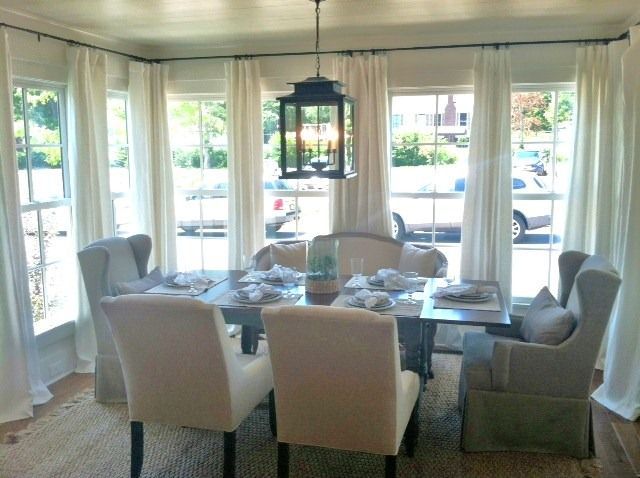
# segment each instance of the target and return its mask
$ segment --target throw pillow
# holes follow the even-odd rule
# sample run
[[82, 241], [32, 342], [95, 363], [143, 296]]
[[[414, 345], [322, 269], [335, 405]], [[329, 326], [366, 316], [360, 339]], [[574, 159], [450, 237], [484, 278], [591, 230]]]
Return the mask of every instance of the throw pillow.
[[558, 345], [568, 338], [572, 333], [574, 326], [573, 313], [560, 306], [560, 305], [547, 287], [543, 287], [531, 303], [523, 320], [520, 333], [523, 338], [526, 342], [550, 345]]
[[422, 249], [405, 242], [402, 249], [398, 267], [400, 272], [417, 272], [419, 275], [427, 277], [435, 277], [440, 267], [438, 252], [436, 249]]
[[148, 274], [145, 277], [131, 281], [125, 282], [119, 282], [115, 284], [115, 290], [117, 294], [121, 295], [142, 293], [162, 283], [164, 279], [159, 267], [156, 267]]
[[306, 271], [307, 241], [302, 241], [296, 243], [288, 244], [274, 243], [270, 245], [270, 257], [272, 266], [276, 264], [291, 268], [295, 268], [299, 271], [302, 272]]

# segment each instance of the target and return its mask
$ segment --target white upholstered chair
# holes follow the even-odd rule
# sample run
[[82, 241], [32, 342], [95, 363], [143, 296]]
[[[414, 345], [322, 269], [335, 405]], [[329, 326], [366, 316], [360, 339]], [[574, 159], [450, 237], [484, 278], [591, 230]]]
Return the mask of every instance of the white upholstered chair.
[[[530, 326], [547, 327], [548, 322], [541, 315], [521, 329], [522, 321], [512, 317], [511, 329], [487, 328], [487, 333], [467, 332], [463, 340], [463, 361], [460, 378], [459, 405], [463, 412], [462, 447], [465, 451], [500, 451], [509, 450], [560, 453], [582, 458], [588, 457], [593, 451], [590, 392], [595, 363], [621, 280], [616, 271], [608, 261], [599, 256], [592, 256], [576, 251], [565, 251], [559, 257], [560, 286], [559, 307], [570, 311], [574, 322], [567, 338], [557, 344], [535, 343], [524, 341]], [[531, 314], [525, 321], [535, 318]], [[548, 331], [557, 334], [552, 327]]]
[[346, 309], [323, 306], [302, 307], [270, 307], [262, 309], [262, 317], [267, 334], [273, 370], [278, 437], [278, 476], [288, 476], [288, 444], [301, 444], [385, 455], [387, 476], [394, 476], [398, 450], [406, 430], [406, 447], [408, 455], [412, 457], [418, 434], [419, 378], [415, 372], [401, 371], [395, 318], [366, 310]]
[[150, 236], [139, 234], [128, 238], [118, 237], [110, 237], [93, 242], [77, 253], [78, 258], [90, 306], [97, 344], [97, 353], [95, 367], [95, 399], [100, 402], [126, 402], [126, 395], [121, 367], [109, 327], [103, 311], [100, 306], [100, 299], [104, 296], [117, 296], [115, 285], [120, 282], [127, 282], [145, 277], [147, 273], [147, 267], [152, 245]]
[[[267, 355], [250, 355], [236, 354], [226, 330], [223, 316], [217, 307], [189, 297], [179, 297], [136, 294], [103, 298], [101, 303], [109, 322], [123, 370], [131, 424], [131, 477], [139, 477], [142, 468], [143, 446], [143, 422], [155, 422], [224, 432], [224, 452], [223, 475], [228, 478], [235, 475], [235, 431], [240, 424], [273, 388], [271, 365]], [[271, 407], [272, 432], [275, 425]]]

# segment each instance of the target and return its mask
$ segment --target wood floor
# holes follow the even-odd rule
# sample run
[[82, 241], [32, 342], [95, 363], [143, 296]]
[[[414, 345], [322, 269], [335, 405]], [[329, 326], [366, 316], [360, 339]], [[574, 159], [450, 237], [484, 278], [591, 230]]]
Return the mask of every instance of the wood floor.
[[[640, 476], [640, 422], [629, 422], [603, 407], [596, 402], [592, 400], [596, 449], [601, 467], [601, 478], [635, 478]], [[34, 408], [34, 417], [7, 423], [0, 425], [0, 442], [10, 441], [12, 434], [22, 430], [39, 418], [47, 415], [82, 391], [93, 387], [93, 374], [73, 374], [48, 387], [55, 397], [47, 403]], [[596, 373], [593, 385], [594, 390], [601, 382], [602, 378], [601, 373]]]

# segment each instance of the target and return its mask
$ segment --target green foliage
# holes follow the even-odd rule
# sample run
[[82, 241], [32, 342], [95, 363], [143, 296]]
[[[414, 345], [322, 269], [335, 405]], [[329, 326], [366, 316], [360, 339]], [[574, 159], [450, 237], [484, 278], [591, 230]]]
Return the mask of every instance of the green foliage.
[[263, 101], [262, 113], [263, 121], [264, 138], [272, 138], [274, 134], [278, 133], [279, 125], [279, 102], [274, 100]]
[[392, 164], [394, 167], [432, 165], [432, 164], [443, 165], [455, 164], [458, 160], [457, 156], [451, 155], [446, 149], [439, 149], [437, 155], [433, 149], [419, 145], [422, 143], [433, 142], [433, 136], [414, 131], [396, 134], [394, 138], [394, 145], [392, 156]]
[[572, 92], [560, 92], [558, 98], [558, 107], [557, 120], [558, 124], [569, 122], [573, 121], [573, 116], [575, 105], [575, 94]]
[[[199, 152], [197, 149], [190, 148], [188, 149], [175, 149], [172, 151], [173, 163], [175, 167], [182, 168], [201, 168], [201, 160]], [[227, 160], [228, 156], [226, 150], [210, 148], [205, 148], [205, 167], [211, 169], [222, 169], [227, 168], [228, 164]]]

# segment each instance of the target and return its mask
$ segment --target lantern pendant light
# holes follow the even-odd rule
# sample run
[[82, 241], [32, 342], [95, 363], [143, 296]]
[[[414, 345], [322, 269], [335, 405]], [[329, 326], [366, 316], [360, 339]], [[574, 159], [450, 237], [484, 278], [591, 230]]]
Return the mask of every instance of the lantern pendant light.
[[319, 43], [319, 5], [322, 0], [309, 0], [316, 4], [316, 75], [299, 82], [291, 83], [294, 87], [294, 93], [278, 98], [280, 102], [279, 124], [281, 147], [280, 167], [281, 171], [280, 179], [293, 179], [317, 177], [335, 179], [344, 179], [356, 176], [356, 160], [354, 139], [355, 115], [355, 100], [341, 92], [344, 84], [338, 81], [330, 80], [320, 74]]

